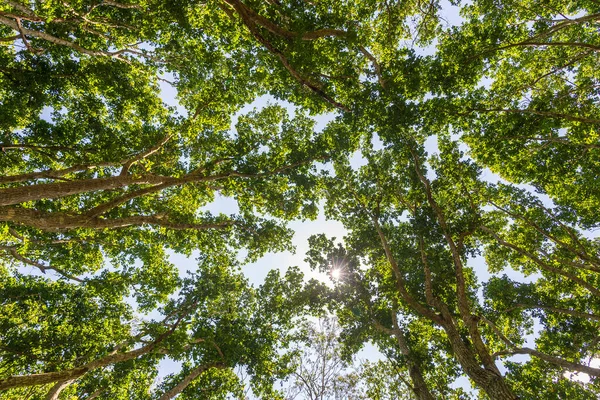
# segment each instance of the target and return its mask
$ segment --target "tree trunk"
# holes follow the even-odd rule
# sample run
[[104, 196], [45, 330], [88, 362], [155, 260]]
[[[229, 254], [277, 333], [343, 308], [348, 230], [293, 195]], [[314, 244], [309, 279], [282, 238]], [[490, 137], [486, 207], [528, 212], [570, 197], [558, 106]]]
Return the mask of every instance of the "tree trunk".
[[466, 346], [456, 328], [452, 322], [445, 322], [443, 326], [449, 339], [453, 351], [463, 370], [488, 396], [491, 400], [515, 400], [519, 398], [514, 394], [502, 375], [500, 375], [496, 372], [488, 369], [482, 368], [473, 351]]
[[414, 359], [414, 355], [408, 345], [402, 331], [398, 329], [394, 329], [394, 335], [396, 338], [402, 354], [406, 356], [407, 360], [409, 375], [413, 384], [412, 389], [418, 400], [433, 400], [435, 399], [431, 393], [423, 376], [419, 363]]

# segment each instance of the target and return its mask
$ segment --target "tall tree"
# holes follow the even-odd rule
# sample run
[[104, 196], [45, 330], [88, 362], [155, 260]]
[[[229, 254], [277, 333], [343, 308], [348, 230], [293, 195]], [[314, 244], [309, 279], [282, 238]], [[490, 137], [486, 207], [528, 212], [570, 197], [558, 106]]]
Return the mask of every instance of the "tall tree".
[[[513, 313], [509, 323], [500, 327], [495, 323], [497, 308], [484, 308], [476, 296], [476, 277], [468, 262], [469, 256], [485, 251], [492, 269], [502, 259], [515, 255], [515, 268], [526, 265], [545, 276], [538, 283], [557, 279], [593, 293], [596, 289], [584, 271], [572, 272], [568, 263], [548, 255], [552, 262], [536, 255], [544, 250], [537, 248], [528, 251], [503, 239], [486, 225], [500, 222], [505, 213], [484, 210], [497, 190], [478, 179], [479, 171], [473, 163], [461, 160], [461, 154], [450, 140], [440, 140], [440, 157], [433, 157], [428, 161], [434, 169], [435, 179], [425, 170], [422, 150], [415, 149], [410, 142], [403, 146], [391, 145], [384, 149], [368, 153], [369, 164], [355, 171], [343, 162], [336, 171], [336, 177], [328, 181], [329, 213], [344, 222], [350, 231], [345, 240], [354, 253], [363, 257], [369, 271], [384, 263], [390, 274], [392, 292], [403, 307], [403, 317], [409, 321], [417, 319], [442, 327], [452, 355], [475, 384], [491, 398], [512, 398], [516, 396], [510, 374], [503, 377], [496, 359], [509, 354], [528, 354], [558, 368], [555, 378], [562, 381], [562, 368], [597, 376], [600, 371], [586, 365], [588, 357], [593, 357], [597, 350], [585, 342], [572, 354], [567, 347], [551, 347], [545, 336], [557, 338], [555, 328], [541, 329], [537, 348], [526, 347], [523, 337], [532, 323], [523, 313]], [[348, 261], [332, 252], [332, 244], [322, 238], [313, 243], [315, 260], [326, 266], [329, 255], [344, 268], [349, 265], [353, 275], [361, 269], [353, 266], [357, 261]], [[499, 281], [493, 279], [485, 286], [495, 290], [485, 292], [492, 303], [502, 290]], [[347, 285], [352, 292], [342, 295], [347, 299], [358, 299], [366, 291], [358, 286]], [[539, 229], [536, 234], [552, 235], [529, 219], [524, 225], [530, 230]], [[596, 329], [562, 331], [560, 335], [581, 335], [586, 332], [593, 336]], [[579, 390], [578, 396], [590, 396], [589, 388], [573, 383], [570, 390]], [[572, 235], [571, 239], [592, 245], [580, 235], [563, 226]], [[584, 310], [596, 301], [578, 295], [578, 300], [585, 302]], [[372, 274], [365, 281], [367, 288], [377, 281]], [[549, 311], [561, 313], [559, 308], [539, 304]], [[362, 326], [373, 325], [372, 315], [362, 322]], [[489, 235], [497, 241], [490, 248], [486, 247]], [[491, 249], [502, 252], [500, 258], [493, 259]], [[387, 309], [395, 310], [393, 298], [388, 301]], [[578, 317], [587, 317], [582, 309]], [[544, 216], [549, 210], [538, 210]], [[529, 238], [526, 243], [534, 245]]]
[[[222, 254], [201, 260], [198, 271], [183, 281], [179, 295], [159, 310], [161, 316], [155, 319], [133, 318], [131, 306], [117, 298], [110, 298], [106, 292], [91, 297], [90, 291], [63, 282], [49, 283], [32, 278], [24, 278], [30, 286], [9, 281], [2, 290], [7, 296], [4, 303], [2, 319], [2, 366], [5, 376], [0, 381], [0, 390], [7, 390], [8, 397], [24, 396], [28, 393], [57, 398], [61, 392], [79, 396], [97, 394], [97, 398], [147, 398], [152, 395], [162, 399], [169, 399], [181, 394], [181, 398], [191, 398], [210, 387], [214, 396], [238, 392], [245, 383], [238, 380], [233, 372], [236, 367], [243, 366], [250, 375], [253, 392], [264, 397], [277, 396], [272, 387], [273, 381], [285, 372], [288, 357], [279, 351], [289, 340], [293, 314], [287, 312], [290, 300], [297, 303], [301, 298], [295, 295], [301, 275], [292, 271], [283, 278], [272, 272], [262, 287], [252, 288], [236, 269], [231, 256]], [[170, 375], [155, 389], [152, 384], [160, 361], [167, 357], [183, 363], [181, 370]], [[59, 310], [49, 319], [48, 310], [39, 306], [36, 297], [42, 298], [47, 308]]]
[[[588, 366], [598, 355], [598, 243], [590, 229], [598, 224], [598, 49], [598, 5], [595, 0], [561, 1], [532, 0], [452, 2], [463, 22], [445, 28], [440, 2], [211, 0], [207, 2], [11, 1], [0, 4], [0, 145], [0, 267], [6, 282], [1, 322], [10, 332], [2, 341], [5, 386], [38, 378], [47, 379], [49, 399], [91, 380], [89, 395], [111, 397], [105, 383], [116, 382], [123, 398], [137, 392], [141, 398], [171, 337], [198, 339], [171, 320], [178, 317], [186, 327], [223, 310], [195, 310], [202, 315], [163, 312], [164, 321], [149, 323], [148, 337], [136, 337], [128, 296], [135, 296], [137, 311], [149, 312], [194, 302], [191, 288], [208, 282], [183, 280], [169, 261], [170, 252], [214, 257], [226, 253], [229, 266], [236, 250], [246, 249], [252, 260], [266, 251], [286, 248], [290, 234], [281, 220], [316, 216], [319, 195], [327, 199], [327, 215], [344, 223], [349, 232], [341, 251], [324, 239], [314, 240], [311, 258], [316, 267], [338, 250], [352, 260], [351, 279], [339, 282], [329, 299], [347, 330], [357, 332], [355, 345], [371, 339], [407, 365], [414, 395], [423, 397], [449, 394], [448, 382], [462, 372], [485, 397], [502, 399], [548, 397], [590, 398], [598, 395], [597, 368]], [[217, 361], [186, 350], [182, 372], [169, 378], [160, 392], [202, 396], [202, 386], [236, 381], [228, 368], [207, 368]], [[244, 105], [267, 93], [296, 105], [295, 116], [289, 118], [281, 107], [271, 106], [240, 118], [235, 130], [229, 129], [233, 116]], [[220, 195], [236, 199], [239, 213], [215, 216], [202, 209]], [[264, 354], [256, 375], [268, 397], [271, 353], [256, 348], [247, 354]], [[307, 113], [335, 112], [334, 120], [318, 135]], [[180, 111], [162, 103], [158, 82], [169, 84], [177, 93]], [[333, 159], [334, 172], [316, 180], [314, 162]], [[68, 341], [74, 341], [41, 359], [40, 352], [56, 338]], [[565, 370], [591, 375], [589, 384], [567, 379]], [[359, 150], [367, 165], [354, 169], [349, 160]], [[503, 180], [492, 184], [481, 177], [487, 167]], [[50, 318], [53, 307], [63, 307], [63, 322], [56, 324]], [[428, 371], [431, 364], [448, 373], [446, 382]], [[86, 343], [75, 331], [93, 332], [94, 344]], [[439, 155], [431, 155], [428, 138], [437, 138]], [[218, 289], [205, 299], [221, 304]], [[234, 325], [251, 316], [232, 313]], [[288, 319], [297, 309], [290, 306], [280, 310]], [[99, 330], [104, 315], [112, 328]], [[505, 359], [521, 353], [526, 360]], [[253, 308], [241, 299], [237, 307]]]

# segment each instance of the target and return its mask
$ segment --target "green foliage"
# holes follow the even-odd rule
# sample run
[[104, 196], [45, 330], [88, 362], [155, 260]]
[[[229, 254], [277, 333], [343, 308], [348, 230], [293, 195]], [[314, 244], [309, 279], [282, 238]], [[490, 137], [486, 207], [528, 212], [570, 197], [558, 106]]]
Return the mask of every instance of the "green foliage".
[[[349, 398], [469, 398], [457, 379], [468, 377], [480, 398], [597, 398], [600, 307], [600, 243], [594, 230], [600, 223], [598, 70], [600, 46], [598, 2], [590, 0], [358, 1], [233, 0], [179, 1], [5, 0], [0, 6], [0, 386], [2, 398], [182, 398], [281, 397], [272, 384], [293, 372], [292, 328], [307, 315], [336, 314], [341, 327], [334, 356], [348, 361], [369, 341], [387, 358], [385, 362], [364, 365], [338, 382]], [[263, 285], [253, 288], [238, 267], [269, 252], [292, 250], [289, 220], [315, 219], [322, 209], [326, 217], [343, 223], [347, 233], [340, 243], [324, 234], [310, 237], [307, 264], [332, 276], [332, 282], [306, 281], [300, 269], [269, 273]], [[198, 268], [185, 275], [171, 256], [197, 257]], [[167, 358], [182, 365], [160, 382], [154, 381]], [[237, 205], [229, 213], [208, 211], [225, 197]], [[278, 102], [252, 110], [246, 106], [268, 96]], [[314, 116], [327, 114], [331, 121], [318, 132]], [[570, 378], [574, 372], [589, 375], [589, 382]], [[452, 26], [445, 18], [459, 12]]]

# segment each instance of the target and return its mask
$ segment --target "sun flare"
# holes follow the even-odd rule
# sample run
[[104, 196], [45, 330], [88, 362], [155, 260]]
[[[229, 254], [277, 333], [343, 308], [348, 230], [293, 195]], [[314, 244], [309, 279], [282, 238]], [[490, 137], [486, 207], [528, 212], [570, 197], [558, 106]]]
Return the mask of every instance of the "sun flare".
[[338, 268], [334, 268], [336, 269], [332, 269], [331, 273], [331, 277], [336, 280], [340, 279], [341, 275], [342, 274], [340, 269]]

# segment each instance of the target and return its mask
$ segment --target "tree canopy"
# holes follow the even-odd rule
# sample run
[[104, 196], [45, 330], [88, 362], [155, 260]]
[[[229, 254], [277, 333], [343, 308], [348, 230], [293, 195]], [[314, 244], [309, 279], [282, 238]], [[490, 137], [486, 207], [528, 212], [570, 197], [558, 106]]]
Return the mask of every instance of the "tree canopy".
[[[156, 0], [3, 0], [0, 7], [0, 398], [221, 399], [236, 397], [283, 398], [275, 383], [297, 372], [297, 327], [310, 315], [336, 314], [340, 327], [338, 356], [346, 362], [368, 342], [377, 347], [386, 361], [363, 372], [365, 382], [385, 382], [385, 394], [367, 383], [358, 396], [396, 398], [587, 399], [600, 396], [600, 242], [597, 237], [600, 203], [600, 3], [596, 0], [349, 1], [249, 0], [164, 1]], [[276, 264], [261, 285], [251, 285], [239, 267], [270, 252], [292, 250], [290, 221], [312, 219], [321, 214], [344, 225], [347, 234], [339, 239], [320, 232], [309, 239], [308, 266], [331, 275], [331, 282], [308, 281], [296, 266], [281, 274]], [[186, 274], [173, 260], [176, 255], [197, 257], [197, 267]], [[210, 212], [211, 206], [227, 197], [237, 205], [228, 214]], [[168, 359], [178, 367], [157, 379]], [[176, 102], [167, 102], [165, 91], [175, 92]], [[266, 97], [272, 103], [247, 111]], [[325, 116], [329, 122], [319, 129], [316, 122]]]

